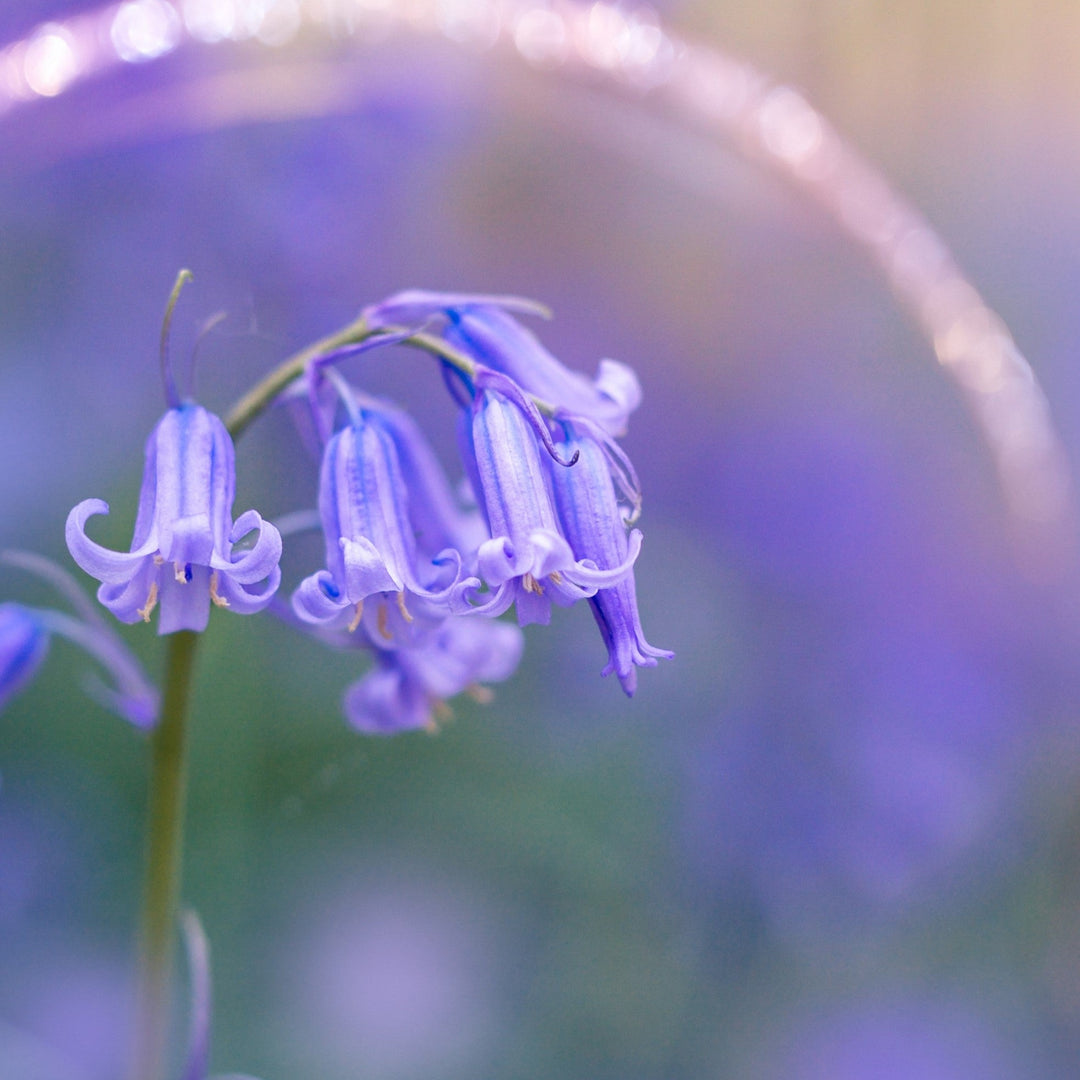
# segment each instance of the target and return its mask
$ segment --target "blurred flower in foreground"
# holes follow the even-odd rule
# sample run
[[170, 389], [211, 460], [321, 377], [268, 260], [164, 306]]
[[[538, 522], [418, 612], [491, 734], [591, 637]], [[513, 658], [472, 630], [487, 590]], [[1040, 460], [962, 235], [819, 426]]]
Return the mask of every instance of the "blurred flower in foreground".
[[413, 643], [396, 649], [375, 649], [375, 668], [347, 690], [343, 701], [346, 716], [354, 727], [368, 733], [383, 733], [420, 728], [433, 729], [438, 719], [449, 712], [446, 700], [468, 690], [481, 701], [490, 695], [482, 683], [504, 681], [512, 675], [519, 663], [524, 643], [520, 629], [507, 623], [475, 620], [462, 616], [452, 616], [422, 631]]
[[10, 602], [0, 603], [0, 709], [33, 678], [46, 656], [52, 635], [59, 635], [73, 642], [100, 662], [113, 680], [112, 688], [94, 679], [88, 683], [88, 691], [108, 708], [142, 728], [151, 727], [157, 718], [158, 694], [142, 673], [140, 665], [123, 643], [104, 622], [69, 575], [47, 559], [30, 553], [8, 551], [0, 553], [0, 561], [22, 568], [48, 581], [71, 602], [79, 617], [50, 609], [43, 609]]
[[[100, 499], [86, 499], [70, 511], [65, 535], [72, 557], [81, 568], [102, 582], [97, 598], [123, 622], [149, 621], [154, 607], [160, 603], [159, 635], [182, 630], [203, 631], [208, 623], [210, 602], [246, 615], [266, 608], [280, 581], [281, 541], [276, 529], [251, 510], [230, 521], [235, 492], [235, 469], [233, 443], [219, 418], [196, 404], [182, 404], [169, 408], [148, 439], [142, 489], [131, 549], [127, 554], [108, 550], [86, 537], [85, 526], [90, 516], [108, 512], [108, 505]], [[254, 545], [237, 556], [232, 546], [252, 532], [258, 533]]]

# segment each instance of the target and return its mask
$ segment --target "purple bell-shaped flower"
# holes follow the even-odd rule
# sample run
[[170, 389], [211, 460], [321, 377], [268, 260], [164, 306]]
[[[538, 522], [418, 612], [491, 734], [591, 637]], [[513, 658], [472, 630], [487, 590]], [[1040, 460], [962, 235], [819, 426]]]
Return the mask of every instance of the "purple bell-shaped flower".
[[[158, 634], [206, 629], [211, 602], [242, 614], [257, 612], [268, 604], [280, 582], [281, 539], [276, 528], [250, 509], [233, 522], [231, 514], [235, 493], [234, 444], [220, 419], [200, 406], [184, 402], [169, 409], [149, 436], [140, 500], [131, 549], [125, 553], [104, 548], [85, 535], [86, 521], [93, 515], [109, 512], [107, 504], [100, 499], [86, 499], [71, 510], [66, 525], [66, 542], [76, 564], [101, 582], [97, 599], [123, 622], [149, 621], [155, 606], [160, 606]], [[254, 532], [255, 542], [242, 550], [234, 550], [234, 544]]]

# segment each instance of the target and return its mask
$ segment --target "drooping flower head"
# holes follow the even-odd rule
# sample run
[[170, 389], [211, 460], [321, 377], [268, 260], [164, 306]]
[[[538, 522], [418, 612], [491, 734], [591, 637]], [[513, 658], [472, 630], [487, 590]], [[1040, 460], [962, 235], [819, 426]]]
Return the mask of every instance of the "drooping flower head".
[[640, 547], [640, 534], [635, 535], [621, 563], [599, 570], [595, 563], [577, 559], [559, 525], [550, 490], [549, 470], [544, 463], [544, 455], [554, 462], [551, 469], [576, 469], [576, 456], [561, 457], [539, 412], [512, 379], [483, 368], [477, 373], [467, 447], [480, 500], [489, 524], [491, 537], [479, 546], [478, 571], [493, 593], [476, 608], [477, 613], [499, 615], [515, 602], [520, 625], [549, 622], [551, 599], [565, 605], [593, 595], [597, 588], [611, 585], [629, 573]]
[[483, 683], [504, 681], [516, 670], [524, 647], [520, 629], [505, 622], [450, 616], [424, 629], [410, 645], [393, 649], [376, 649], [374, 669], [348, 688], [343, 699], [346, 717], [355, 728], [370, 734], [391, 734], [407, 730], [432, 729], [446, 709], [445, 701], [471, 689], [479, 691]]
[[630, 415], [641, 403], [641, 387], [632, 369], [618, 361], [601, 359], [596, 377], [592, 382], [557, 359], [513, 316], [517, 314], [548, 315], [547, 309], [535, 302], [515, 297], [430, 292], [422, 290], [406, 290], [365, 311], [366, 322], [373, 327], [441, 321], [440, 328], [447, 341], [487, 367], [509, 376], [528, 394], [572, 414], [588, 418], [612, 435], [624, 435]]
[[[549, 469], [560, 523], [576, 557], [604, 569], [623, 565], [639, 533], [635, 529], [628, 534], [619, 500], [620, 492], [629, 503], [632, 517], [640, 503], [640, 492], [632, 465], [615, 443], [587, 423], [568, 421], [564, 424], [564, 437], [556, 444], [561, 454], [578, 458], [573, 469]], [[672, 652], [652, 647], [644, 638], [639, 617], [634, 576], [632, 569], [611, 586], [598, 589], [589, 601], [610, 657], [601, 675], [615, 673], [628, 697], [636, 690], [637, 666], [655, 666], [659, 658], [672, 659]]]
[[62, 611], [27, 606], [12, 602], [0, 603], [0, 709], [33, 678], [48, 653], [53, 635], [64, 637], [95, 658], [110, 676], [111, 686], [95, 678], [87, 681], [87, 691], [106, 707], [141, 728], [150, 728], [157, 719], [159, 700], [157, 691], [146, 678], [139, 664], [66, 572], [44, 557], [27, 552], [1, 551], [0, 562], [19, 567], [46, 580], [67, 599], [76, 612], [74, 616]]
[[[365, 601], [374, 596], [380, 598], [374, 614], [366, 613], [384, 637], [390, 636], [387, 600], [392, 597], [398, 615], [407, 622], [414, 616], [410, 606], [437, 604], [448, 613], [451, 596], [460, 588], [462, 556], [454, 546], [431, 550], [444, 541], [453, 541], [456, 527], [448, 509], [428, 502], [434, 491], [440, 500], [449, 499], [444, 479], [418, 429], [369, 402], [365, 404], [350, 399], [350, 421], [327, 442], [320, 471], [319, 508], [326, 548], [326, 568], [306, 578], [293, 595], [293, 608], [300, 620], [321, 625], [347, 621], [354, 630], [365, 616]], [[420, 506], [413, 513], [412, 498], [418, 495]]]
[[[264, 609], [280, 583], [281, 538], [275, 528], [250, 509], [233, 522], [231, 515], [235, 494], [234, 444], [220, 419], [199, 405], [183, 402], [168, 409], [147, 440], [142, 488], [131, 549], [125, 553], [106, 549], [89, 538], [84, 530], [89, 517], [108, 512], [108, 505], [100, 499], [86, 499], [71, 510], [66, 525], [66, 542], [76, 564], [101, 582], [97, 599], [123, 622], [149, 621], [155, 606], [160, 606], [159, 635], [182, 630], [203, 631], [208, 623], [210, 602], [245, 615]], [[254, 532], [255, 541], [243, 550], [234, 550], [235, 544]]]

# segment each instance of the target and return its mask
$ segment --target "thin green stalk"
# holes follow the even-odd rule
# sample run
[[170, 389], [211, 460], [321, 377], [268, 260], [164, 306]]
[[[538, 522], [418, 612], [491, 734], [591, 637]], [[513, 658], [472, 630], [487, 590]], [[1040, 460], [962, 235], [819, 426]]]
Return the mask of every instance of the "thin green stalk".
[[199, 634], [182, 630], [169, 636], [162, 713], [151, 738], [151, 762], [146, 861], [140, 942], [137, 1026], [132, 1080], [164, 1080], [170, 1010], [170, 983], [181, 872], [183, 821], [186, 798], [186, 732], [193, 669]]
[[362, 316], [339, 331], [312, 344], [285, 360], [249, 391], [234, 405], [225, 418], [225, 426], [234, 438], [238, 437], [269, 405], [277, 396], [302, 374], [310, 363], [319, 357], [363, 341], [372, 334]]

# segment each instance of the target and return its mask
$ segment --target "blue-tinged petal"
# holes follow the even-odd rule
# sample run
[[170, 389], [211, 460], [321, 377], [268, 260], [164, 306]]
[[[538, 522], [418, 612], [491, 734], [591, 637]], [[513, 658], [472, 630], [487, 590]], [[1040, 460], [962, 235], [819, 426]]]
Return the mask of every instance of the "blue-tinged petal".
[[409, 514], [419, 552], [438, 562], [446, 561], [448, 551], [461, 552], [474, 550], [486, 536], [484, 522], [476, 511], [462, 509], [431, 446], [412, 417], [399, 408], [380, 402], [378, 406], [379, 420], [394, 442], [404, 483], [409, 492]]
[[516, 296], [441, 292], [413, 289], [397, 293], [378, 304], [364, 309], [363, 316], [369, 328], [397, 325], [418, 325], [456, 309], [473, 308], [493, 308], [546, 318], [550, 317], [550, 310], [539, 302]]
[[17, 603], [0, 603], [0, 709], [33, 678], [48, 653], [49, 645], [49, 634], [35, 613]]
[[615, 415], [627, 417], [639, 407], [643, 397], [640, 383], [634, 370], [623, 362], [605, 358], [600, 361], [594, 385], [598, 393], [610, 400], [616, 408]]
[[211, 601], [210, 594], [210, 569], [205, 566], [192, 566], [182, 567], [179, 575], [173, 571], [171, 564], [165, 564], [158, 576], [159, 589], [158, 598], [159, 615], [158, 633], [163, 635], [183, 630], [202, 632], [208, 624]]
[[[589, 591], [611, 587], [632, 573], [633, 567], [640, 553], [643, 537], [640, 530], [634, 529], [629, 534], [625, 547], [625, 554], [622, 563], [610, 568], [599, 568], [591, 558], [580, 558], [571, 568], [564, 572], [564, 576], [573, 583]], [[618, 523], [618, 527], [624, 527], [620, 519]]]
[[522, 627], [535, 624], [546, 625], [550, 624], [552, 599], [549, 594], [538, 589], [527, 587], [517, 580], [514, 584], [515, 594], [515, 610], [518, 621], [518, 625]]
[[524, 639], [520, 630], [511, 624], [497, 621], [450, 618], [434, 629], [424, 646], [402, 653], [399, 660], [423, 686], [428, 695], [437, 700], [445, 700], [455, 696], [474, 684], [503, 681], [511, 676], [518, 667], [524, 647]]
[[485, 390], [478, 394], [473, 406], [472, 449], [480, 489], [478, 493], [487, 516], [492, 538], [508, 537], [516, 549], [522, 548], [528, 536], [537, 530], [558, 531], [539, 448], [529, 421], [519, 408], [500, 394]]
[[627, 696], [632, 696], [636, 688], [636, 666], [656, 666], [657, 659], [672, 659], [674, 652], [653, 647], [645, 640], [638, 612], [635, 581], [631, 574], [613, 588], [599, 590], [590, 602], [596, 621], [609, 652], [609, 660], [602, 672], [603, 677], [615, 672]]
[[189, 564], [208, 566], [214, 556], [214, 544], [210, 529], [210, 517], [208, 513], [199, 513], [175, 519], [167, 531], [163, 530], [161, 554], [165, 561], [181, 566]]
[[232, 442], [219, 418], [198, 405], [186, 404], [167, 411], [158, 424], [152, 437], [156, 451], [155, 517], [161, 556], [168, 561], [208, 565], [212, 551], [222, 554], [227, 540], [235, 482], [235, 468]]
[[263, 583], [248, 583], [238, 580], [235, 576], [215, 571], [211, 571], [210, 588], [210, 598], [217, 606], [226, 608], [237, 614], [254, 614], [266, 609], [280, 585], [281, 575], [280, 568], [275, 565]]
[[148, 728], [155, 722], [158, 710], [158, 693], [146, 678], [139, 663], [107, 625], [70, 576], [52, 561], [31, 553], [14, 551], [2, 551], [0, 561], [26, 570], [47, 581], [71, 603], [79, 617], [51, 609], [30, 608], [11, 603], [0, 604], [0, 707], [34, 674], [44, 657], [52, 636], [61, 636], [76, 644], [96, 659], [110, 676], [111, 686], [97, 679], [90, 680], [87, 690], [107, 707], [139, 727]]
[[404, 583], [400, 577], [394, 576], [384, 561], [382, 555], [372, 542], [364, 537], [354, 540], [343, 537], [340, 542], [343, 554], [344, 572], [343, 582], [346, 593], [352, 602], [357, 602], [375, 593], [402, 591]]
[[360, 680], [348, 687], [343, 698], [343, 710], [350, 724], [358, 730], [367, 734], [393, 734], [426, 727], [432, 720], [430, 703], [419, 686], [410, 680], [398, 666], [389, 663], [379, 665]]
[[[428, 447], [404, 423], [388, 421], [381, 409], [354, 407], [353, 421], [330, 439], [325, 449], [320, 471], [319, 508], [326, 546], [326, 575], [307, 579], [297, 591], [293, 607], [299, 617], [309, 622], [326, 622], [336, 618], [342, 608], [360, 606], [369, 595], [398, 593], [403, 606], [408, 598], [441, 603], [445, 607], [462, 586], [463, 559], [455, 547], [445, 547], [453, 532], [452, 521], [431, 519], [425, 541], [429, 548], [424, 558], [419, 553], [412, 504], [416, 494], [407, 480], [421, 478], [420, 498], [432, 490], [448, 504], [449, 494], [441, 477], [435, 478], [430, 473], [437, 465]], [[403, 469], [399, 455], [399, 437], [406, 446], [411, 470]]]
[[625, 433], [630, 413], [640, 403], [641, 393], [636, 378], [626, 365], [611, 366], [613, 361], [603, 362], [597, 383], [592, 383], [583, 375], [568, 368], [545, 349], [535, 336], [504, 310], [494, 307], [475, 306], [448, 311], [450, 322], [445, 331], [447, 341], [482, 364], [508, 375], [528, 393], [565, 412], [589, 418], [614, 435]]
[[[160, 590], [158, 583], [161, 572], [153, 556], [145, 556], [128, 579], [118, 583], [102, 583], [97, 592], [97, 600], [118, 619], [125, 623], [150, 622], [151, 616], [157, 604]], [[170, 564], [167, 572], [171, 574], [173, 570]]]
[[241, 585], [250, 585], [272, 577], [278, 566], [282, 551], [281, 535], [274, 525], [265, 521], [255, 510], [249, 510], [240, 516], [231, 528], [228, 539], [231, 545], [253, 532], [258, 533], [253, 546], [226, 560], [215, 555], [209, 565]]
[[344, 701], [346, 715], [353, 726], [371, 734], [387, 734], [434, 726], [437, 713], [444, 701], [480, 683], [505, 680], [516, 670], [523, 649], [523, 637], [517, 628], [504, 623], [450, 617], [429, 628], [418, 642], [411, 647], [377, 652], [375, 668], [347, 690]]
[[[659, 658], [670, 658], [673, 654], [648, 645], [640, 625], [632, 567], [641, 545], [641, 534], [635, 529], [627, 535], [612, 473], [613, 449], [587, 430], [581, 432], [568, 423], [566, 437], [558, 444], [567, 452], [574, 448], [580, 455], [573, 469], [551, 469], [550, 473], [560, 522], [579, 562], [565, 577], [598, 587], [590, 602], [610, 657], [603, 674], [616, 672], [627, 695], [632, 695], [636, 687], [636, 666], [654, 666]], [[636, 493], [636, 477], [628, 460], [620, 461], [616, 455], [613, 463], [633, 480]], [[589, 565], [598, 568], [590, 573]], [[606, 570], [608, 579], [601, 576]]]
[[65, 538], [69, 551], [77, 565], [86, 572], [105, 584], [119, 584], [128, 580], [145, 558], [157, 551], [156, 537], [152, 534], [138, 547], [127, 553], [117, 552], [103, 547], [90, 539], [85, 532], [86, 523], [91, 516], [109, 513], [108, 504], [99, 499], [87, 499], [76, 505], [69, 513], [65, 529]]
[[338, 618], [345, 609], [353, 606], [343, 594], [328, 571], [322, 570], [306, 577], [294, 591], [291, 600], [292, 609], [298, 618], [306, 623], [322, 624]]
[[[97, 598], [124, 622], [149, 621], [155, 607], [160, 608], [158, 634], [206, 628], [211, 600], [242, 614], [263, 609], [280, 580], [281, 539], [276, 529], [251, 510], [232, 523], [232, 507], [235, 491], [235, 458], [232, 441], [221, 419], [200, 406], [188, 403], [170, 408], [158, 422], [147, 441], [143, 481], [131, 552], [115, 553], [89, 540], [84, 530], [89, 517], [109, 510], [101, 500], [86, 500], [70, 511], [65, 532], [70, 552], [79, 566], [102, 582]], [[233, 555], [233, 544], [253, 531], [258, 533], [250, 548]]]

